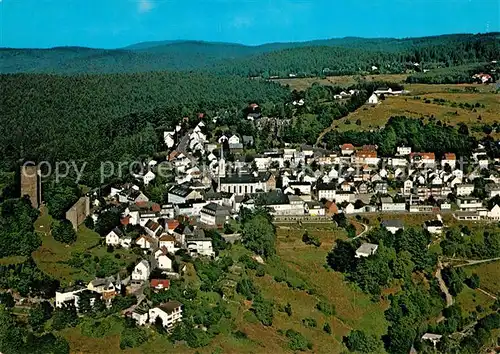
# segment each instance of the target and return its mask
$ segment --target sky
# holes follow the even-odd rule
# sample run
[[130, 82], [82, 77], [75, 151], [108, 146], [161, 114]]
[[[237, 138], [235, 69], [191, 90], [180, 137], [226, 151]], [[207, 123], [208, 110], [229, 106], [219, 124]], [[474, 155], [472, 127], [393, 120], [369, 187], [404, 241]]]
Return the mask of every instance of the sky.
[[0, 47], [43, 48], [58, 46], [83, 46], [101, 48], [118, 48], [139, 42], [184, 39], [242, 43], [252, 45], [273, 42], [301, 41], [349, 36], [368, 37], [410, 37], [454, 33], [471, 33], [500, 31], [500, 0], [263, 0], [0, 0]]

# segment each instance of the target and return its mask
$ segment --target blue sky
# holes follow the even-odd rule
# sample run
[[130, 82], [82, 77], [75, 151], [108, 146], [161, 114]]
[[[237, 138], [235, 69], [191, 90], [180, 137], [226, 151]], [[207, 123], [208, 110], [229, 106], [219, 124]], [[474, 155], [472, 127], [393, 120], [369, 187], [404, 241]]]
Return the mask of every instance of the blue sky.
[[242, 43], [251, 45], [279, 41], [298, 41], [349, 36], [374, 37], [401, 37], [422, 36], [449, 33], [500, 31], [500, 1], [496, 0], [300, 0], [294, 1], [274, 0], [50, 0], [0, 0], [0, 47], [47, 47], [68, 45], [108, 48], [122, 47], [136, 42], [178, 39], [193, 39]]

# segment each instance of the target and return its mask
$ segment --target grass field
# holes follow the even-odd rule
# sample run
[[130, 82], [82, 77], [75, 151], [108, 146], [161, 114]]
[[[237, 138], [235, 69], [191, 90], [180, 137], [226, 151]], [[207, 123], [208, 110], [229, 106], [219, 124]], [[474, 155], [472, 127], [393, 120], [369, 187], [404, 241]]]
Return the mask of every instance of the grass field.
[[[46, 208], [42, 207], [40, 216], [35, 223], [35, 230], [39, 233], [42, 240], [42, 246], [32, 254], [33, 258], [40, 269], [60, 281], [63, 287], [77, 280], [89, 281], [94, 278], [82, 269], [75, 268], [65, 263], [70, 259], [72, 254], [78, 252], [82, 253], [87, 252], [93, 256], [102, 257], [107, 254], [105, 246], [98, 246], [100, 242], [101, 238], [97, 233], [81, 225], [77, 232], [77, 239], [75, 243], [68, 245], [59, 242], [54, 239], [51, 234], [51, 226], [53, 221]], [[114, 254], [120, 254], [122, 262], [129, 262], [135, 260], [136, 256], [128, 250], [120, 249], [115, 249]]]
[[475, 273], [479, 275], [480, 279], [480, 288], [488, 292], [497, 296], [500, 296], [500, 261], [494, 261], [496, 262], [485, 263], [480, 265], [468, 267], [464, 268], [468, 274]]
[[[451, 125], [465, 123], [471, 128], [477, 128], [476, 136], [485, 136], [481, 129], [484, 124], [492, 124], [500, 121], [500, 95], [492, 91], [494, 86], [474, 85], [433, 85], [415, 84], [413, 85], [405, 85], [405, 89], [412, 92], [406, 96], [388, 97], [379, 104], [375, 106], [366, 105], [351, 113], [347, 117], [334, 121], [330, 127], [324, 130], [318, 139], [319, 144], [323, 135], [333, 129], [341, 131], [354, 130], [375, 130], [383, 127], [392, 116], [405, 116], [415, 118], [422, 118], [426, 121], [432, 118]], [[459, 107], [460, 104], [470, 104], [475, 105], [477, 102], [482, 106], [472, 109]], [[479, 92], [472, 93], [464, 90], [469, 86], [476, 88]], [[441, 104], [434, 102], [435, 98], [447, 101]], [[492, 133], [492, 136], [497, 137], [498, 133]]]

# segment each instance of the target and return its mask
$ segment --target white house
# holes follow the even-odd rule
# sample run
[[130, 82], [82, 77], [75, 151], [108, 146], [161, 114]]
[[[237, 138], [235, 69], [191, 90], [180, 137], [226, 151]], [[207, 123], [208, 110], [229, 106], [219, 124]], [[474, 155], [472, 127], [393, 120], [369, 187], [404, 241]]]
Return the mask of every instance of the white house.
[[164, 141], [168, 148], [172, 148], [175, 144], [175, 138], [174, 140], [175, 132], [176, 131], [168, 131], [164, 132]]
[[57, 308], [63, 307], [66, 302], [69, 302], [73, 303], [75, 299], [75, 295], [84, 290], [86, 290], [86, 288], [82, 286], [74, 286], [76, 287], [72, 287], [64, 289], [60, 291], [56, 291], [55, 298], [55, 307], [59, 307]]
[[375, 105], [379, 104], [380, 101], [379, 100], [378, 96], [376, 94], [372, 94], [369, 98], [367, 102], [367, 103], [371, 105]]
[[161, 270], [165, 270], [169, 271], [173, 270], [173, 265], [172, 256], [168, 255], [169, 254], [162, 253], [156, 258], [157, 262], [157, 267]]
[[381, 199], [381, 211], [384, 212], [391, 212], [406, 211], [406, 203], [396, 203], [392, 201], [392, 198], [388, 197], [384, 197], [382, 198]]
[[142, 177], [144, 185], [147, 185], [154, 180], [156, 176], [152, 171], [149, 171]]
[[228, 139], [228, 143], [231, 145], [236, 144], [240, 144], [240, 139], [237, 135], [233, 135]]
[[442, 233], [444, 224], [443, 224], [442, 220], [438, 219], [434, 220], [430, 220], [425, 222], [424, 225], [424, 229], [428, 231], [429, 233], [434, 234], [440, 234]]
[[492, 220], [500, 220], [500, 207], [497, 203], [489, 212], [488, 210], [488, 218]]
[[161, 248], [165, 248], [168, 252], [173, 254], [176, 251], [175, 246], [175, 237], [171, 235], [167, 234], [162, 234], [158, 240], [159, 242], [159, 247]]
[[131, 278], [132, 280], [139, 281], [144, 281], [148, 280], [151, 270], [149, 262], [146, 260], [141, 260], [135, 267], [132, 273]]
[[159, 317], [162, 322], [163, 327], [168, 329], [173, 327], [177, 323], [182, 321], [182, 304], [177, 301], [170, 301], [157, 307], [155, 307], [149, 310], [149, 322], [154, 325]]
[[399, 147], [397, 147], [397, 155], [401, 156], [405, 156], [410, 154], [412, 151], [411, 147], [401, 146]]
[[202, 237], [190, 237], [186, 242], [189, 253], [193, 256], [199, 255], [211, 257], [215, 255], [212, 246], [212, 241], [210, 238]]
[[463, 197], [457, 199], [457, 204], [461, 211], [475, 211], [482, 208], [483, 207], [482, 202], [480, 199], [471, 197]]
[[122, 237], [124, 236], [122, 231], [116, 227], [106, 235], [106, 245], [116, 246], [121, 245]]
[[459, 196], [467, 196], [471, 195], [474, 190], [474, 185], [472, 184], [457, 184], [456, 187], [456, 195]]
[[140, 326], [142, 326], [146, 324], [148, 320], [148, 311], [143, 309], [135, 308], [133, 312], [131, 314], [131, 318], [135, 320], [137, 325]]
[[378, 245], [369, 243], [365, 243], [361, 245], [356, 251], [355, 257], [358, 258], [364, 257], [368, 257], [375, 254], [378, 248]]

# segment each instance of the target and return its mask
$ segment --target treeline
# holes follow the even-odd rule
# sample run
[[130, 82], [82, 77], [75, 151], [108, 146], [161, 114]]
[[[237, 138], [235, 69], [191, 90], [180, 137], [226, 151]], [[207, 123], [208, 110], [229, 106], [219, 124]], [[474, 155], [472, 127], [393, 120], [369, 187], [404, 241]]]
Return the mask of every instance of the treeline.
[[[273, 76], [286, 77], [290, 74], [298, 76], [339, 75], [349, 75], [363, 72], [400, 73], [408, 69], [422, 70], [422, 64], [428, 65], [429, 63], [433, 67], [437, 64], [446, 67], [495, 60], [500, 50], [498, 34], [492, 33], [483, 35], [471, 36], [444, 36], [437, 40], [426, 42], [426, 39], [422, 39], [389, 48], [397, 50], [389, 50], [387, 46], [382, 46], [383, 50], [369, 50], [354, 47], [348, 48], [321, 46], [315, 47], [293, 48], [225, 62], [216, 65], [212, 70], [220, 73], [241, 75], [271, 77]], [[417, 68], [412, 63], [420, 64]], [[372, 65], [378, 69], [373, 70]]]
[[334, 131], [329, 132], [322, 138], [328, 147], [334, 149], [344, 143], [351, 143], [357, 146], [368, 144], [373, 144], [378, 145], [378, 151], [381, 156], [390, 156], [395, 153], [397, 146], [410, 146], [414, 152], [433, 152], [438, 154], [442, 154], [446, 152], [453, 152], [463, 156], [468, 156], [471, 150], [477, 143], [474, 137], [468, 135], [468, 129], [457, 128], [436, 122], [431, 122], [426, 124], [421, 120], [401, 116], [399, 117], [391, 117], [383, 129], [376, 131], [348, 131], [344, 132]]
[[[198, 112], [210, 113], [222, 108], [235, 108], [239, 110], [251, 102], [263, 103], [288, 101], [289, 91], [277, 84], [234, 77], [224, 77], [190, 73], [144, 73], [140, 74], [63, 76], [43, 75], [0, 75], [0, 107], [0, 151], [3, 156], [0, 169], [9, 170], [16, 169], [19, 160], [50, 161], [76, 161], [80, 164], [87, 162], [86, 172], [98, 169], [101, 161], [122, 161], [153, 154], [159, 142], [155, 128], [160, 127], [172, 128], [183, 117], [197, 117]], [[96, 177], [86, 174], [82, 183], [96, 185]]]

